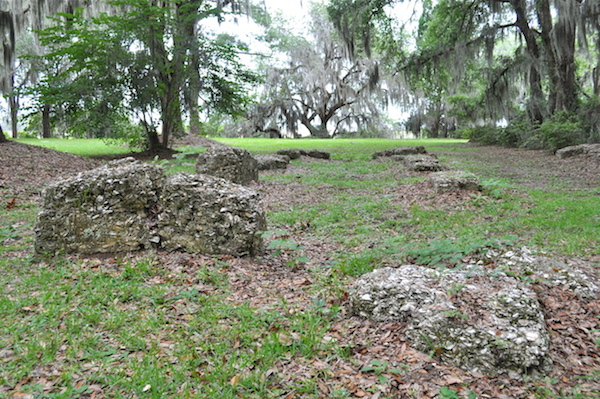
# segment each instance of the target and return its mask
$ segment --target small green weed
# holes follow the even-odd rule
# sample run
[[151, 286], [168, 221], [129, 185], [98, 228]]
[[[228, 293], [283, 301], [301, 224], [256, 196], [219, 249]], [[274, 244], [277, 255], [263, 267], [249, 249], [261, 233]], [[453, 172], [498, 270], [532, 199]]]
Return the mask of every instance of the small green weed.
[[447, 293], [452, 296], [462, 291], [465, 286], [465, 284], [463, 283], [453, 283], [451, 287], [447, 290]]
[[267, 247], [267, 249], [274, 250], [273, 255], [278, 256], [284, 254], [291, 256], [291, 260], [287, 261], [287, 266], [297, 266], [303, 264], [308, 263], [309, 259], [301, 252], [305, 247], [297, 242], [293, 241], [287, 231], [283, 230], [278, 230], [276, 231], [267, 231], [262, 234], [263, 238], [272, 238]]
[[[456, 390], [446, 387], [441, 387], [440, 389], [440, 393], [438, 397], [438, 398], [445, 399], [461, 399], [461, 396], [459, 396], [459, 392]], [[478, 398], [476, 393], [472, 391], [468, 391], [467, 394], [467, 399], [474, 399]]]
[[20, 236], [16, 231], [14, 227], [10, 226], [0, 226], [0, 244], [3, 244], [4, 241], [10, 239], [16, 239], [20, 238]]
[[408, 365], [403, 364], [399, 366], [391, 366], [388, 361], [384, 361], [377, 359], [373, 359], [370, 364], [362, 367], [360, 372], [366, 373], [373, 372], [377, 377], [378, 383], [382, 384], [386, 384], [390, 379], [389, 374], [403, 374], [409, 370]]
[[469, 316], [457, 310], [451, 310], [447, 311], [443, 311], [441, 314], [443, 316], [447, 318], [452, 318], [465, 320], [468, 319]]
[[465, 243], [456, 240], [446, 239], [433, 240], [424, 245], [411, 245], [411, 247], [406, 246], [404, 252], [407, 259], [411, 262], [422, 265], [439, 268], [446, 268], [453, 267], [460, 263], [466, 256], [475, 253], [484, 253], [491, 248], [497, 248], [503, 245], [511, 245], [517, 238], [512, 236], [508, 236], [500, 239], [487, 239], [474, 242]]
[[206, 149], [203, 147], [181, 147], [179, 152], [172, 155], [173, 160], [160, 159], [157, 155], [153, 161], [154, 164], [162, 166], [166, 170], [167, 175], [171, 175], [177, 172], [182, 172], [195, 173], [195, 160], [194, 156], [202, 152]]
[[383, 258], [381, 253], [374, 251], [367, 251], [356, 254], [348, 255], [344, 255], [336, 262], [336, 266], [344, 275], [351, 276], [358, 276], [372, 271], [380, 265]]

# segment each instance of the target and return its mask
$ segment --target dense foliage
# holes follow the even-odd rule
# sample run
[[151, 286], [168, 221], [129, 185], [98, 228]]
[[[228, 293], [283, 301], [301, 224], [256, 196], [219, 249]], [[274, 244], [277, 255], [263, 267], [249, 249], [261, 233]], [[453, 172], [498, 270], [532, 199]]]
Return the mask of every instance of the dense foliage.
[[[489, 143], [551, 149], [575, 143], [600, 141], [599, 94], [600, 0], [457, 0], [419, 0], [411, 18], [397, 11], [406, 5], [398, 0], [330, 0], [324, 6], [310, 5], [310, 23], [300, 27], [270, 16], [262, 3], [252, 6], [247, 2], [212, 0], [115, 0], [87, 4], [72, 0], [45, 2], [31, 0], [0, 2], [1, 57], [0, 90], [6, 97], [15, 136], [23, 96], [27, 96], [31, 125], [42, 126], [42, 136], [48, 137], [52, 129], [93, 137], [143, 138], [153, 148], [168, 146], [170, 137], [183, 132], [221, 134], [225, 121], [235, 120], [233, 135], [251, 135], [255, 132], [270, 132], [273, 137], [298, 136], [301, 125], [312, 137], [332, 137], [356, 130], [377, 131], [385, 123], [385, 109], [391, 104], [404, 111], [406, 129], [422, 137], [465, 137]], [[248, 50], [234, 35], [209, 33], [206, 22], [249, 12], [253, 20], [268, 27], [260, 38], [270, 49], [249, 62], [240, 62], [239, 54]], [[248, 65], [257, 65], [255, 74], [247, 71]], [[264, 85], [257, 85], [256, 75], [262, 75]]]
[[[405, 78], [406, 87], [415, 97], [411, 127], [428, 127], [430, 135], [459, 135], [468, 130], [472, 137], [481, 137], [484, 130], [485, 141], [513, 145], [527, 145], [551, 148], [573, 143], [600, 139], [600, 131], [596, 114], [599, 89], [597, 69], [598, 33], [598, 2], [532, 0], [484, 1], [475, 0], [457, 1], [441, 0], [437, 2], [424, 1], [418, 23], [414, 49], [383, 47], [396, 61], [390, 66]], [[331, 0], [329, 13], [350, 49], [376, 47], [377, 26], [389, 23], [389, 7], [400, 2], [394, 0]], [[508, 129], [497, 128], [508, 123]]]

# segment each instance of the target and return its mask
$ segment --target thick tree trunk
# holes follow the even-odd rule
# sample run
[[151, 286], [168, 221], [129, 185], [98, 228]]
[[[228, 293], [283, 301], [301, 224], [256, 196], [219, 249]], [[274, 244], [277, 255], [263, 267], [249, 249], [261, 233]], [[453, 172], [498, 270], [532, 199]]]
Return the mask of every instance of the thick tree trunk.
[[188, 53], [185, 61], [181, 55], [181, 63], [186, 62], [189, 79], [184, 89], [184, 98], [189, 114], [190, 123], [189, 130], [190, 135], [199, 135], [201, 126], [198, 102], [201, 85], [199, 73], [200, 65], [200, 46], [197, 39], [197, 14], [186, 11], [184, 7], [189, 7], [189, 4], [183, 3], [177, 4], [177, 14], [182, 33], [176, 37], [182, 41], [176, 40], [175, 45], [179, 44], [179, 50], [175, 53], [180, 54]]
[[576, 28], [577, 23], [573, 20], [578, 14], [576, 9], [578, 5], [572, 0], [564, 0], [559, 10], [559, 15], [555, 26], [553, 22], [549, 0], [537, 0], [536, 7], [541, 29], [541, 35], [549, 78], [549, 86], [548, 109], [550, 114], [563, 110], [575, 112], [578, 104], [575, 71], [575, 50]]
[[536, 10], [540, 26], [540, 34], [545, 52], [546, 63], [548, 70], [549, 85], [548, 108], [551, 115], [556, 108], [557, 98], [557, 88], [559, 85], [556, 64], [556, 59], [552, 43], [553, 42], [551, 33], [553, 28], [553, 22], [549, 2], [548, 0], [538, 0], [536, 3]]
[[161, 103], [162, 121], [162, 147], [167, 148], [169, 147], [170, 139], [172, 135], [183, 131], [183, 124], [181, 114], [181, 107], [179, 97], [179, 87], [171, 82], [167, 82], [168, 87]]
[[[201, 134], [201, 130], [200, 115], [197, 102], [198, 101], [188, 100], [189, 115], [190, 121], [189, 133], [193, 136], [197, 136]], [[196, 92], [196, 96], [198, 96], [198, 92]], [[193, 92], [191, 97], [193, 99]]]
[[7, 142], [8, 142], [8, 140], [4, 134], [1, 124], [0, 126], [0, 143]]
[[154, 68], [159, 81], [158, 86], [159, 95], [161, 99], [162, 139], [162, 144], [157, 145], [153, 142], [153, 138], [149, 137], [150, 150], [156, 150], [161, 148], [168, 148], [170, 140], [172, 134], [183, 131], [183, 126], [179, 96], [181, 85], [182, 54], [175, 50], [175, 59], [171, 60], [167, 51], [164, 40], [166, 28], [163, 24], [162, 26], [150, 28], [150, 34], [151, 40], [149, 44], [151, 54], [154, 61]]
[[563, 15], [559, 15], [557, 22], [554, 28], [554, 49], [556, 53], [557, 63], [556, 67], [559, 80], [559, 85], [557, 89], [557, 98], [556, 111], [564, 110], [572, 112], [576, 111], [578, 107], [578, 103], [577, 88], [575, 74], [575, 50], [576, 30], [578, 14], [578, 3], [574, 0], [565, 0], [560, 11]]
[[47, 104], [45, 104], [42, 109], [42, 137], [45, 138], [51, 138], [52, 136], [51, 126], [50, 119], [50, 106]]
[[329, 138], [331, 137], [328, 131], [326, 121], [315, 128], [314, 133], [313, 135], [318, 138]]
[[531, 65], [529, 73], [530, 97], [530, 102], [528, 106], [530, 117], [534, 123], [542, 123], [544, 119], [543, 105], [544, 101], [544, 95], [541, 82], [541, 76], [539, 70], [541, 63], [540, 50], [533, 29], [531, 29], [528, 19], [526, 6], [524, 0], [511, 0], [510, 3], [512, 5], [517, 17], [516, 25], [521, 32], [526, 43], [527, 52], [531, 59]]
[[140, 121], [143, 127], [146, 132], [146, 135], [148, 139], [148, 151], [153, 152], [157, 152], [163, 148], [160, 141], [155, 127], [151, 125], [144, 121]]
[[8, 98], [10, 108], [11, 122], [12, 136], [14, 139], [18, 138], [18, 117], [19, 103], [18, 98], [14, 95], [10, 95]]
[[302, 118], [301, 123], [308, 129], [310, 133], [311, 137], [318, 138], [329, 138], [331, 137], [327, 129], [326, 123], [321, 123], [321, 124], [317, 126], [313, 125], [309, 119], [307, 118]]

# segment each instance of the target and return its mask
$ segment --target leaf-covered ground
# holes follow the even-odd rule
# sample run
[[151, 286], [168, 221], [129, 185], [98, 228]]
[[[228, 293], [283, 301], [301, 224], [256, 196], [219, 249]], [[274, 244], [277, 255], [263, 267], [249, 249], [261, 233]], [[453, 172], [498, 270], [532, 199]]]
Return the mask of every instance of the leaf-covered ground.
[[[184, 253], [118, 254], [86, 258], [69, 257], [59, 260], [31, 258], [32, 217], [40, 203], [40, 188], [59, 177], [98, 166], [102, 162], [16, 143], [0, 144], [0, 214], [4, 263], [0, 263], [4, 295], [0, 302], [0, 398], [69, 397], [256, 397], [471, 398], [600, 397], [600, 349], [595, 342], [599, 337], [600, 299], [583, 303], [569, 291], [539, 283], [534, 286], [545, 311], [552, 342], [553, 372], [547, 378], [520, 381], [465, 372], [435, 360], [435, 353], [415, 352], [405, 337], [403, 323], [376, 324], [353, 316], [347, 307], [345, 289], [354, 280], [353, 273], [340, 273], [340, 260], [393, 265], [397, 258], [377, 254], [386, 237], [377, 237], [377, 230], [413, 232], [404, 212], [434, 210], [476, 212], [497, 197], [460, 193], [435, 195], [421, 173], [409, 172], [399, 166], [369, 161], [364, 171], [344, 175], [344, 159], [328, 161], [305, 159], [290, 166], [286, 171], [265, 172], [253, 187], [260, 191], [272, 221], [271, 249], [258, 258], [215, 257]], [[511, 185], [544, 190], [595, 190], [600, 184], [600, 162], [595, 159], [558, 159], [544, 152], [486, 147], [461, 146], [435, 151], [445, 165], [453, 169], [466, 166], [503, 189], [503, 179], [510, 179]], [[562, 256], [563, 260], [597, 275], [599, 262], [597, 237], [592, 238], [582, 256]], [[335, 231], [348, 227], [348, 214], [334, 215], [330, 202], [353, 208], [355, 238], [343, 238]], [[375, 212], [361, 208], [358, 202], [375, 194], [389, 205]], [[370, 187], [359, 182], [372, 181], [380, 169], [399, 184]], [[311, 174], [331, 172], [329, 184], [316, 184]], [[128, 324], [147, 331], [128, 331]], [[421, 231], [423, 242], [428, 241], [428, 232]], [[27, 366], [16, 364], [15, 359], [23, 359]], [[600, 221], [599, 213], [588, 216]]]

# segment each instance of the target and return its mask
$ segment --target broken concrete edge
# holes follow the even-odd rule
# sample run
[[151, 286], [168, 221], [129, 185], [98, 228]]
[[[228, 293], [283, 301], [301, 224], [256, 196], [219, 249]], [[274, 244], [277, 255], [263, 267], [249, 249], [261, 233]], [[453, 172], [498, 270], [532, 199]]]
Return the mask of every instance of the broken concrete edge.
[[581, 144], [579, 145], [571, 146], [562, 148], [556, 151], [555, 155], [562, 159], [583, 155], [589, 155], [597, 157], [600, 157], [600, 144]]
[[482, 191], [483, 188], [478, 177], [472, 173], [459, 170], [451, 170], [447, 171], [440, 171], [429, 174], [428, 179], [436, 193], [440, 193], [452, 191], [466, 190], [477, 191]]
[[310, 157], [314, 158], [328, 160], [332, 158], [330, 152], [319, 150], [307, 150], [296, 148], [289, 148], [287, 149], [282, 149], [277, 151], [275, 154], [288, 156], [292, 160], [298, 159], [302, 156]]
[[274, 154], [260, 154], [254, 156], [258, 163], [258, 170], [262, 171], [267, 170], [282, 169], [286, 169], [290, 163], [291, 159], [288, 155]]
[[376, 159], [380, 157], [385, 157], [398, 156], [409, 155], [428, 154], [424, 146], [407, 146], [405, 147], [398, 147], [386, 150], [384, 150], [373, 153], [372, 158]]
[[246, 185], [258, 180], [258, 162], [247, 150], [235, 147], [219, 147], [216, 146], [208, 148], [206, 152], [198, 154], [195, 167], [196, 173], [210, 175], [226, 179], [238, 184]]

